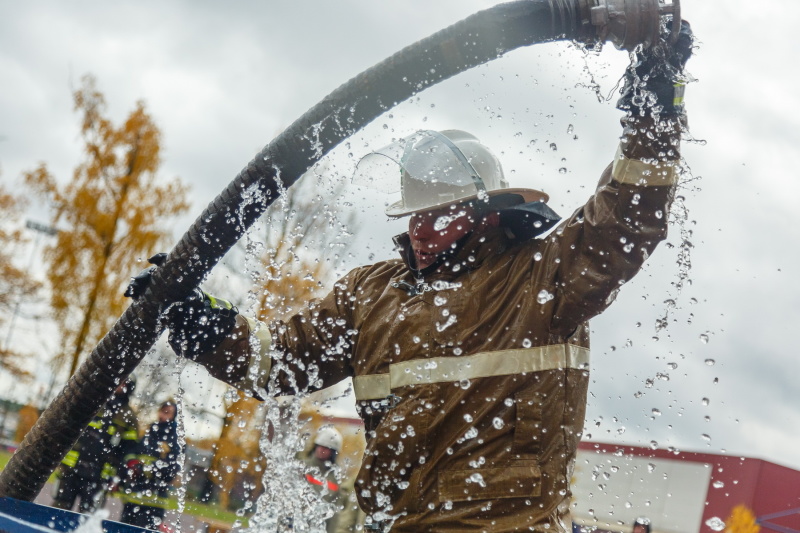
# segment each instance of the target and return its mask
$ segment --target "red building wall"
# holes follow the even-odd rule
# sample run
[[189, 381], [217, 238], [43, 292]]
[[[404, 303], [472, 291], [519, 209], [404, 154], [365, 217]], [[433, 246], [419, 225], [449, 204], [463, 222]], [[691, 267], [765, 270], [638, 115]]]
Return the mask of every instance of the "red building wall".
[[712, 465], [712, 474], [700, 532], [705, 533], [713, 533], [712, 529], [705, 524], [710, 518], [717, 517], [724, 521], [736, 505], [746, 505], [758, 518], [797, 509], [797, 512], [782, 517], [771, 519], [761, 524], [763, 532], [776, 531], [796, 531], [800, 533], [800, 471], [795, 470], [759, 459], [693, 452], [674, 452], [666, 450], [590, 442], [582, 442], [579, 447], [584, 450], [611, 453], [619, 452], [636, 457], [649, 457], [669, 460], [698, 462]]

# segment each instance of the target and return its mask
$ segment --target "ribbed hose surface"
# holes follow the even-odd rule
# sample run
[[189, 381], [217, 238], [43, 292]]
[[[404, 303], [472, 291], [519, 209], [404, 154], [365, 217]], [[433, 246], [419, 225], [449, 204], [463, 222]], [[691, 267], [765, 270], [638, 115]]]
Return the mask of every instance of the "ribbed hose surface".
[[[182, 300], [202, 281], [221, 258], [279, 195], [280, 188], [290, 186], [316, 162], [342, 141], [391, 108], [429, 86], [521, 46], [559, 39], [588, 38], [592, 35], [581, 35], [578, 0], [522, 0], [496, 6], [476, 14], [406, 48], [342, 85], [301, 117], [263, 149], [205, 210], [169, 254], [166, 263], [157, 270], [150, 288], [141, 299], [132, 303], [44, 413], [29, 433], [0, 476], [0, 495], [30, 501], [37, 495], [54, 469], [119, 382], [134, 370], [161, 333], [158, 318], [161, 303]], [[255, 186], [268, 201], [252, 201]]]

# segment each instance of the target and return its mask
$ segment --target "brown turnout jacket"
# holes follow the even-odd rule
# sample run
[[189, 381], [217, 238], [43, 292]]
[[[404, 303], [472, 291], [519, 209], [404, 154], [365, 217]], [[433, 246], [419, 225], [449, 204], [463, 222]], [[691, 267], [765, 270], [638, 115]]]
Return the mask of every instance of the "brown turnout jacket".
[[[569, 531], [569, 485], [577, 447], [583, 427], [590, 366], [588, 319], [606, 309], [623, 283], [631, 279], [666, 234], [668, 209], [677, 175], [671, 160], [677, 159], [677, 136], [656, 135], [663, 142], [648, 141], [643, 130], [652, 126], [639, 122], [640, 131], [630, 132], [613, 164], [607, 168], [593, 197], [547, 237], [520, 242], [503, 227], [472, 235], [457, 255], [435, 273], [420, 281], [402, 260], [389, 260], [355, 269], [336, 283], [332, 291], [287, 321], [270, 325], [271, 342], [264, 327], [240, 317], [237, 333], [207, 360], [211, 371], [246, 390], [262, 388], [270, 371], [274, 382], [270, 394], [291, 394], [298, 390], [323, 388], [352, 376], [358, 408], [366, 426], [367, 449], [355, 487], [362, 508], [376, 519], [396, 519], [392, 531]], [[221, 372], [222, 363], [243, 354], [250, 364], [248, 377], [241, 366]]]

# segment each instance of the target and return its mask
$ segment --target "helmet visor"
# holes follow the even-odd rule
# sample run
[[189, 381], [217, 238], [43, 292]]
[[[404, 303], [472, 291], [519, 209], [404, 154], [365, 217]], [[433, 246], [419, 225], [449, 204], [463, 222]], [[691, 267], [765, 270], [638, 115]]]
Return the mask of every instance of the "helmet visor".
[[358, 163], [353, 180], [356, 185], [379, 189], [390, 193], [400, 191], [402, 195], [401, 203], [404, 210], [417, 210], [451, 201], [456, 201], [474, 197], [485, 189], [483, 182], [462, 152], [445, 136], [437, 132], [427, 130], [417, 132], [363, 157]]

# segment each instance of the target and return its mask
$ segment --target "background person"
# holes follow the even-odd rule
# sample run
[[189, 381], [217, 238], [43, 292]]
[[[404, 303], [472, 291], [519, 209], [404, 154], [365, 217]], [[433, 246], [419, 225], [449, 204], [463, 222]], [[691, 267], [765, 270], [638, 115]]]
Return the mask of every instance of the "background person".
[[71, 510], [78, 500], [78, 511], [82, 513], [90, 513], [103, 506], [106, 493], [113, 479], [123, 468], [123, 459], [136, 448], [138, 439], [138, 421], [136, 415], [128, 403], [135, 389], [135, 380], [130, 378], [118, 386], [106, 404], [95, 416], [81, 435], [73, 448], [64, 457], [56, 472], [57, 479], [53, 494], [53, 506], [62, 509]]
[[119, 496], [124, 503], [120, 521], [129, 524], [150, 529], [156, 529], [161, 525], [168, 505], [169, 487], [180, 470], [179, 456], [182, 448], [177, 433], [178, 428], [176, 418], [178, 406], [171, 400], [161, 404], [158, 411], [158, 418], [145, 433], [136, 450], [126, 457], [126, 475], [123, 479]]

